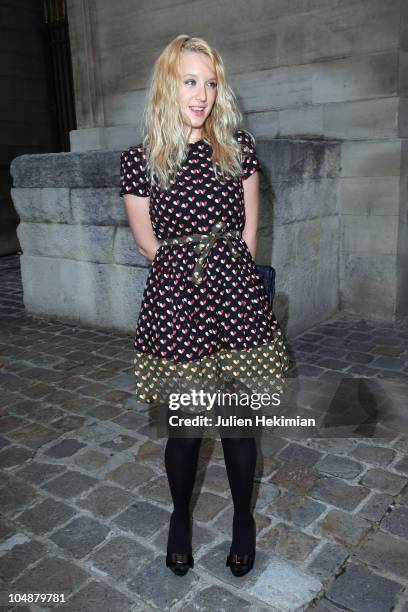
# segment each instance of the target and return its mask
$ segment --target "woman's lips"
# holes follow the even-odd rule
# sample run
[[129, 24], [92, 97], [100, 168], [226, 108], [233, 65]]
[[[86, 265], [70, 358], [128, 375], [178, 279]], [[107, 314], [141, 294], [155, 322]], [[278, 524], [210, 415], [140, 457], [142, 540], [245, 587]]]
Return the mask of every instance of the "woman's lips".
[[205, 111], [205, 109], [204, 108], [194, 107], [189, 106], [190, 111], [195, 115], [198, 116], [203, 116]]

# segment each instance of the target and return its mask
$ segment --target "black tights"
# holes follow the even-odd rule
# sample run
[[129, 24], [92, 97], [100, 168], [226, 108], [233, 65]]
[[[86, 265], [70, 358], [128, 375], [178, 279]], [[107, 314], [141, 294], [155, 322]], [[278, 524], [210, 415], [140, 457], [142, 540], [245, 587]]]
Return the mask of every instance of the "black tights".
[[[189, 507], [195, 481], [200, 447], [202, 438], [187, 438], [169, 437], [165, 449], [165, 465], [174, 507], [170, 522], [168, 545], [168, 551], [175, 552], [191, 552], [191, 529]], [[255, 526], [250, 509], [250, 505], [257, 454], [255, 438], [229, 438], [221, 437], [227, 473], [234, 506], [232, 552], [249, 553], [255, 549]]]

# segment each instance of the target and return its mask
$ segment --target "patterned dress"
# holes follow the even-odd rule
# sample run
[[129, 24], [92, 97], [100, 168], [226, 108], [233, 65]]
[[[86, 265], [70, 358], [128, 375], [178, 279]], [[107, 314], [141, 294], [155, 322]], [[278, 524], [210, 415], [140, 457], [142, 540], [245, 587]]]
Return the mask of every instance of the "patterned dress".
[[251, 136], [245, 130], [237, 130], [236, 138], [243, 149], [243, 175], [218, 181], [211, 164], [211, 145], [203, 139], [188, 145], [188, 153], [169, 189], [161, 190], [159, 186], [150, 184], [146, 170], [146, 157], [141, 144], [123, 151], [121, 155], [120, 195], [130, 194], [150, 198], [149, 212], [153, 230], [160, 244], [148, 273], [135, 333], [134, 346], [135, 352], [136, 398], [143, 403], [167, 402], [170, 393], [189, 392], [193, 389], [211, 392], [231, 387], [231, 382], [241, 382], [248, 392], [281, 392], [289, 362], [282, 332], [269, 304], [263, 282], [248, 248], [241, 236], [245, 221], [243, 181], [260, 168]]

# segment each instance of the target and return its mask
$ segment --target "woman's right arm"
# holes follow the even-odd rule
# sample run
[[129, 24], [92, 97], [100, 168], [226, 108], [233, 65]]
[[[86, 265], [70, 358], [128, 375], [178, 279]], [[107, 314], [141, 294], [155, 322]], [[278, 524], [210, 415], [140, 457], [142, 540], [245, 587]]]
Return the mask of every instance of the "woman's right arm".
[[130, 194], [125, 194], [123, 198], [129, 223], [133, 236], [135, 242], [141, 255], [145, 256], [151, 263], [160, 245], [155, 235], [152, 226], [149, 214], [149, 209], [150, 197], [141, 197]]

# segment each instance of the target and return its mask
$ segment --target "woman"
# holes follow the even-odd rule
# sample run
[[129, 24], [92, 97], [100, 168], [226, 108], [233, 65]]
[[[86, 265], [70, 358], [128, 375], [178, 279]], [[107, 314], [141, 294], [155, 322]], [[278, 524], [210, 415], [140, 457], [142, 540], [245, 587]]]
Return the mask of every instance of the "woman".
[[[143, 143], [123, 151], [121, 158], [121, 189], [131, 229], [140, 253], [152, 262], [144, 292], [135, 335], [135, 372], [137, 379], [136, 398], [145, 403], [167, 402], [171, 393], [194, 389], [213, 390], [224, 384], [239, 382], [252, 388], [256, 385], [280, 390], [289, 364], [281, 330], [269, 306], [266, 293], [254, 262], [258, 219], [259, 165], [251, 135], [239, 128], [242, 118], [233, 93], [227, 83], [221, 56], [202, 39], [179, 35], [164, 50], [155, 63], [145, 117], [145, 135]], [[165, 465], [174, 506], [169, 525], [166, 564], [178, 575], [184, 575], [193, 564], [189, 506], [195, 479], [201, 434], [185, 437], [169, 435], [165, 451]], [[255, 555], [255, 525], [250, 506], [256, 460], [256, 444], [253, 437], [228, 437], [221, 438], [234, 507], [232, 544], [226, 562], [235, 576], [242, 576], [252, 568]], [[192, 404], [184, 412], [198, 412], [200, 408]]]

